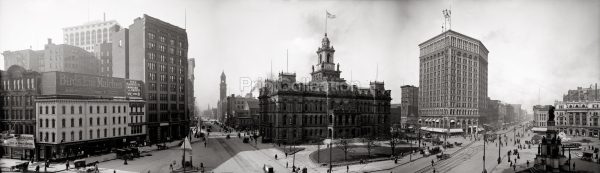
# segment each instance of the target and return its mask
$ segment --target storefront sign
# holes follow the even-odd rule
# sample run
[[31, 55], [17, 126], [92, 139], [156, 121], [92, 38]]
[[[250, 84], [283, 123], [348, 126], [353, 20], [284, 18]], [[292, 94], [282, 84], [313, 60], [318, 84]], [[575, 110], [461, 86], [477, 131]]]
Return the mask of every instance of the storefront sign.
[[121, 78], [108, 77], [84, 74], [61, 72], [47, 72], [42, 74], [42, 81], [43, 85], [42, 92], [43, 95], [75, 95], [94, 96], [117, 97], [125, 97], [125, 79]]
[[142, 98], [143, 96], [143, 82], [141, 81], [131, 80], [127, 80], [126, 83], [126, 89], [127, 97], [133, 97]]
[[35, 149], [35, 139], [33, 135], [23, 134], [18, 135], [12, 134], [8, 135], [10, 136], [4, 136], [6, 137], [2, 139], [2, 141], [1, 145], [7, 147], [23, 148], [30, 149]]

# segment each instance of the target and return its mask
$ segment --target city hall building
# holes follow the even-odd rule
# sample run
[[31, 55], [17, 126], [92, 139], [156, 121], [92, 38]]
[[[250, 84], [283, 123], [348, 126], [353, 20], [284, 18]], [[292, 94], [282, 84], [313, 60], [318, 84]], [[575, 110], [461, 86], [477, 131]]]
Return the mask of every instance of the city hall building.
[[419, 98], [418, 105], [420, 119], [418, 120], [423, 130], [441, 133], [446, 133], [449, 129], [451, 133], [474, 133], [480, 130], [480, 117], [485, 107], [488, 94], [488, 51], [481, 41], [451, 30], [448, 30], [418, 45], [420, 49], [419, 63], [420, 67], [419, 76]]
[[263, 142], [290, 143], [296, 142], [317, 141], [328, 139], [351, 138], [387, 135], [390, 131], [390, 90], [385, 90], [383, 82], [371, 82], [369, 88], [360, 88], [355, 85], [348, 84], [345, 79], [340, 77], [339, 64], [335, 64], [334, 55], [335, 50], [331, 44], [326, 33], [321, 46], [316, 50], [318, 62], [312, 67], [311, 80], [305, 83], [297, 82], [295, 73], [280, 73], [278, 79], [270, 79], [265, 81], [265, 85], [260, 89], [259, 104], [259, 111], [260, 133], [263, 138]]

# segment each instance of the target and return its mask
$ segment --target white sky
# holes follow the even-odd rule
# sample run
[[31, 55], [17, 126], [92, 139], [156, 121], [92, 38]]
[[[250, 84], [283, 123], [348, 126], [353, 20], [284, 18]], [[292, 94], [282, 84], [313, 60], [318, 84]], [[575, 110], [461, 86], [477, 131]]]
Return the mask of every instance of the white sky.
[[[296, 72], [299, 78], [308, 77], [311, 65], [316, 63], [316, 51], [324, 32], [325, 9], [338, 17], [328, 21], [328, 34], [336, 51], [336, 61], [340, 63], [343, 77], [359, 82], [361, 86], [367, 86], [369, 82], [377, 78], [386, 82], [386, 88], [392, 90], [393, 103], [400, 103], [400, 86], [406, 84], [418, 85], [418, 44], [440, 33], [443, 21], [441, 11], [451, 5], [449, 1], [416, 0], [410, 1], [319, 1], [307, 0], [303, 1], [179, 0], [160, 1], [124, 0], [0, 0], [0, 51], [28, 49], [30, 45], [37, 50], [42, 49], [48, 37], [57, 43], [62, 43], [62, 28], [101, 19], [104, 11], [108, 20], [116, 20], [123, 26], [128, 27], [135, 18], [147, 14], [178, 26], [184, 27], [184, 10], [187, 10], [187, 23], [189, 46], [188, 57], [196, 58], [195, 83], [195, 94], [199, 105], [204, 109], [209, 104], [214, 107], [218, 98], [219, 74], [224, 70], [227, 76], [228, 94], [244, 94], [251, 89], [239, 86], [242, 80], [268, 76], [271, 62], [275, 73], [286, 69], [286, 49], [289, 49], [289, 72]], [[501, 1], [452, 1], [452, 29], [482, 41], [489, 50], [489, 97], [509, 103], [521, 103], [530, 113], [532, 104], [538, 104], [538, 88], [541, 93], [540, 104], [549, 104], [561, 99], [568, 89], [589, 85], [600, 81], [600, 1], [588, 0], [573, 1], [567, 0], [517, 0]], [[3, 58], [0, 65], [3, 69]]]

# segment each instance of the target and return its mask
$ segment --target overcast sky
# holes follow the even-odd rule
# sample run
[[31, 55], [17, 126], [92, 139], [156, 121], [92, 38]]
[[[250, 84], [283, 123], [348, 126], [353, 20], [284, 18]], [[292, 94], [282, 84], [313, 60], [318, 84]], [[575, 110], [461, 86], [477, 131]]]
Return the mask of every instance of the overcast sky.
[[184, 13], [187, 9], [187, 26], [189, 45], [188, 57], [196, 59], [195, 80], [195, 93], [199, 107], [215, 106], [218, 98], [220, 72], [226, 71], [228, 86], [228, 94], [245, 94], [251, 87], [241, 87], [242, 80], [268, 77], [272, 67], [275, 73], [286, 70], [286, 50], [289, 50], [289, 72], [296, 72], [299, 79], [309, 77], [311, 65], [316, 64], [316, 52], [325, 31], [325, 9], [335, 15], [335, 19], [328, 20], [328, 35], [336, 51], [335, 57], [341, 68], [343, 77], [366, 87], [369, 81], [377, 80], [385, 81], [385, 87], [392, 90], [393, 103], [400, 103], [400, 85], [418, 85], [418, 44], [440, 33], [443, 20], [441, 10], [452, 7], [452, 30], [456, 31], [480, 40], [489, 50], [489, 97], [508, 103], [520, 103], [530, 112], [533, 104], [551, 104], [556, 100], [562, 100], [562, 96], [567, 90], [600, 82], [600, 1], [589, 0], [473, 1], [390, 1], [386, 0], [378, 1], [258, 1], [224, 0], [195, 1], [189, 0], [150, 1], [134, 0], [35, 0], [31, 1], [15, 0], [0, 0], [0, 51], [28, 49], [31, 45], [36, 50], [42, 49], [48, 37], [62, 44], [62, 28], [101, 19], [105, 11], [107, 20], [117, 20], [124, 28], [133, 23], [134, 18], [147, 14], [180, 27], [185, 26]]

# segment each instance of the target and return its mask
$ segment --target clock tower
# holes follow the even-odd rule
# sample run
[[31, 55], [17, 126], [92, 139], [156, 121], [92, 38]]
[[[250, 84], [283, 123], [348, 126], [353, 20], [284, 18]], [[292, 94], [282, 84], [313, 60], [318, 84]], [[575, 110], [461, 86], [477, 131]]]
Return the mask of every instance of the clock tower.
[[335, 49], [331, 46], [326, 32], [322, 41], [322, 45], [318, 48], [316, 52], [318, 57], [318, 63], [312, 66], [312, 70], [311, 74], [312, 78], [312, 81], [344, 81], [340, 76], [341, 71], [339, 69], [339, 64], [335, 65], [334, 57]]

